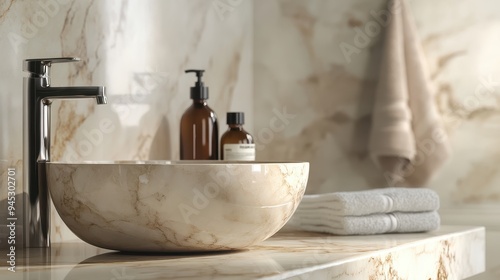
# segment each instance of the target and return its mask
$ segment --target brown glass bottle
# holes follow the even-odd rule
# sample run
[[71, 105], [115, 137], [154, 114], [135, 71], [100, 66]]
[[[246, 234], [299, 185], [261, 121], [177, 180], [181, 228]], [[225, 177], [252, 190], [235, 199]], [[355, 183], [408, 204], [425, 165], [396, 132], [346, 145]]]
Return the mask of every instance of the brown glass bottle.
[[227, 112], [227, 118], [228, 130], [222, 135], [221, 140], [221, 160], [242, 161], [251, 161], [255, 160], [255, 146], [253, 136], [249, 133], [243, 129], [244, 119], [244, 113], [240, 112]]
[[201, 78], [203, 74], [203, 70], [187, 70], [186, 73], [193, 72], [197, 74], [198, 80], [195, 86], [191, 88], [191, 97], [193, 101], [192, 105], [185, 111], [181, 119], [180, 126], [180, 160], [218, 160], [218, 126], [217, 117], [214, 111], [207, 105], [208, 93], [208, 88], [203, 85]]

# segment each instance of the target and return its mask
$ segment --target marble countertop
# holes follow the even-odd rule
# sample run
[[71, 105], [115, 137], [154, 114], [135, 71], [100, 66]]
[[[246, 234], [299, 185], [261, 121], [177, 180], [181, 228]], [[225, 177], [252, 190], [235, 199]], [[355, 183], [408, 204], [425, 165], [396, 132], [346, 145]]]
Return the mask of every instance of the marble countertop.
[[281, 232], [257, 246], [240, 251], [194, 254], [157, 254], [151, 255], [127, 254], [102, 249], [83, 243], [55, 243], [50, 250], [33, 249], [17, 255], [16, 273], [8, 271], [5, 260], [6, 252], [1, 251], [0, 279], [99, 279], [122, 280], [157, 279], [352, 279], [463, 279], [485, 271], [485, 229], [480, 227], [458, 226], [442, 226], [439, 230], [427, 233], [413, 234], [389, 234], [370, 236], [338, 236], [301, 232]]

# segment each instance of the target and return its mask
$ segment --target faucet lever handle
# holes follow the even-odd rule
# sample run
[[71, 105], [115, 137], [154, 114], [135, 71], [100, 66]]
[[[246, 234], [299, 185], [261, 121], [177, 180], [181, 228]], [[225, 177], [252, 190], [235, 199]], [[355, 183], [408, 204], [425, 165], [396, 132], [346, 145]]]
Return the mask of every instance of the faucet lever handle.
[[29, 72], [33, 75], [39, 77], [47, 77], [49, 74], [50, 66], [54, 63], [73, 62], [81, 60], [76, 57], [62, 57], [60, 58], [45, 58], [29, 59], [25, 59], [23, 63], [23, 71]]

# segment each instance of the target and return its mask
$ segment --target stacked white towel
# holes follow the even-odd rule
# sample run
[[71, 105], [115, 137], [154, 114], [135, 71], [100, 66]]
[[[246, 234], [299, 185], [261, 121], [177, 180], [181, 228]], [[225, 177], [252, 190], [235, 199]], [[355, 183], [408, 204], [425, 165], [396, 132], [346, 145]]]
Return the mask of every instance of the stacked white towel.
[[429, 189], [399, 188], [385, 188], [355, 192], [342, 192], [314, 195], [305, 195], [301, 203], [292, 218], [287, 224], [286, 228], [291, 229], [329, 233], [340, 235], [358, 235], [377, 234], [395, 232], [421, 232], [435, 230], [440, 226], [440, 218], [437, 212], [439, 208], [439, 197], [436, 192]]

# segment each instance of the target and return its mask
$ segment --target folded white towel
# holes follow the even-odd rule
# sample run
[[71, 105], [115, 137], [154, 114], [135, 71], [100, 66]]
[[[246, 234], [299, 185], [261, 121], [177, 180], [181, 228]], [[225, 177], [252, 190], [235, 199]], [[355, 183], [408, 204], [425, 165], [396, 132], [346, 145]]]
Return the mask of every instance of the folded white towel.
[[285, 226], [284, 230], [298, 230], [328, 233], [338, 235], [363, 235], [389, 233], [398, 233], [421, 232], [434, 230], [438, 228], [440, 224], [440, 217], [436, 211], [430, 211], [426, 212], [410, 213], [397, 212], [386, 214], [375, 214], [363, 216], [307, 215], [298, 211]]
[[349, 192], [338, 192], [325, 194], [309, 195], [304, 196], [296, 212], [313, 213], [327, 213], [327, 215], [360, 216], [379, 213], [404, 212], [417, 212], [434, 211], [439, 209], [439, 197], [437, 193], [431, 189], [419, 188], [383, 188], [363, 191]]

